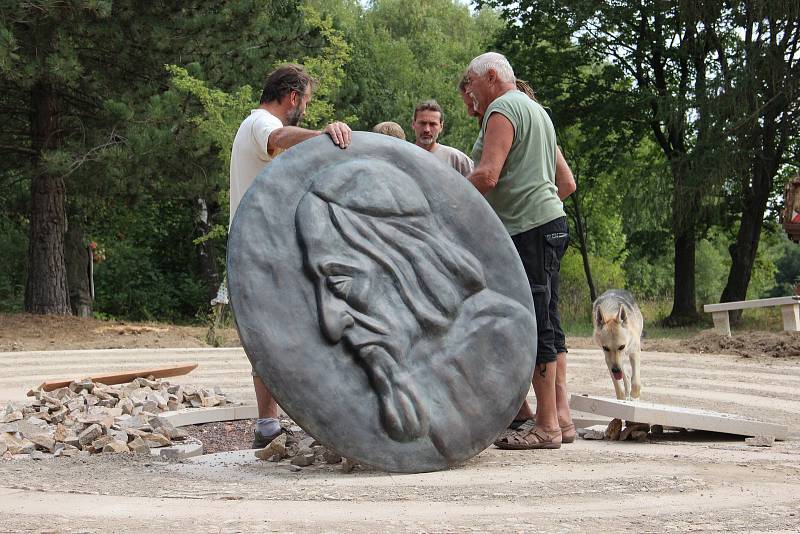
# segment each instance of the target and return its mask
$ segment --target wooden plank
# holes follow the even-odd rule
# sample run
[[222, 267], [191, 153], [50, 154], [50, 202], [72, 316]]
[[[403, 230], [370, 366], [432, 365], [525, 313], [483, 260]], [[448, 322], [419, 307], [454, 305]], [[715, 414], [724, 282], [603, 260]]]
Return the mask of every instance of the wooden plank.
[[[100, 375], [94, 375], [88, 378], [93, 381], [102, 383], [107, 385], [120, 384], [132, 381], [136, 378], [152, 376], [155, 378], [161, 378], [185, 375], [198, 367], [198, 363], [187, 362], [174, 366], [139, 370]], [[75, 378], [46, 381], [39, 387], [45, 391], [51, 391], [63, 387], [67, 387]]]
[[629, 401], [589, 396], [573, 395], [569, 403], [572, 409], [594, 414], [631, 421], [674, 427], [717, 432], [747, 436], [770, 435], [779, 440], [785, 439], [788, 433], [788, 426], [752, 420], [736, 415], [637, 401]]
[[781, 297], [743, 301], [729, 302], [704, 305], [704, 312], [710, 312], [725, 311], [732, 310], [763, 307], [796, 304], [800, 304], [800, 296], [788, 296]]

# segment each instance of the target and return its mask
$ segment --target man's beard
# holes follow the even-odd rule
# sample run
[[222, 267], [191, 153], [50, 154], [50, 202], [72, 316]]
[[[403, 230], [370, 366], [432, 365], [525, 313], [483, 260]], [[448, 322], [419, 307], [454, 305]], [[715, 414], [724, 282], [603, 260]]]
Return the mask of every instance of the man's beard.
[[301, 109], [299, 102], [295, 107], [287, 112], [287, 125], [292, 126], [297, 126], [302, 118], [304, 113]]
[[434, 144], [436, 141], [436, 137], [432, 136], [428, 137], [420, 137], [419, 140], [420, 143], [427, 146]]
[[395, 360], [384, 347], [377, 345], [368, 345], [358, 350], [358, 355], [366, 371], [373, 388], [378, 396], [382, 426], [393, 441], [404, 442], [413, 441], [427, 435], [429, 431], [429, 422], [427, 412], [417, 393], [414, 385]]

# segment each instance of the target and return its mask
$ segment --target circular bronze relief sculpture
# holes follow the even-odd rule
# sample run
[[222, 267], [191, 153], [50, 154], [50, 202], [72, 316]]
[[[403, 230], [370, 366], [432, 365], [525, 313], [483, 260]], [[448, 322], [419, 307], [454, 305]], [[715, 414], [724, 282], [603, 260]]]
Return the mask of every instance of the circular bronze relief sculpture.
[[228, 276], [232, 304], [241, 341], [255, 368], [284, 410], [303, 428], [326, 446], [368, 465], [390, 471], [417, 472], [436, 470], [462, 463], [484, 449], [513, 418], [530, 386], [536, 351], [536, 331], [531, 294], [521, 263], [503, 226], [478, 192], [458, 173], [415, 145], [379, 134], [356, 132], [351, 145], [343, 151], [321, 136], [281, 154], [262, 171], [241, 202], [232, 225], [228, 245]]

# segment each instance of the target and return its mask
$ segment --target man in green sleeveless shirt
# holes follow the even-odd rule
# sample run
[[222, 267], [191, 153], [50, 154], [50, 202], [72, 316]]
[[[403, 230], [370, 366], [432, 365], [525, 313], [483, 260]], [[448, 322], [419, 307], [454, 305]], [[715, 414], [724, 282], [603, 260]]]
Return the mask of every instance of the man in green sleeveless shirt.
[[566, 347], [557, 307], [560, 262], [568, 243], [569, 236], [562, 200], [574, 190], [574, 180], [565, 192], [562, 186], [561, 196], [555, 182], [556, 172], [571, 174], [563, 158], [558, 158], [554, 126], [543, 107], [516, 88], [514, 72], [506, 57], [496, 53], [486, 53], [473, 59], [468, 69], [466, 91], [473, 100], [475, 111], [482, 117], [481, 130], [471, 154], [477, 166], [468, 179], [484, 195], [507, 229], [519, 253], [531, 287], [537, 323], [538, 344], [533, 382], [537, 403], [535, 418], [526, 400], [517, 415], [515, 428], [503, 433], [494, 444], [500, 448], [517, 449], [559, 448], [562, 442], [574, 441], [575, 431], [566, 402]]

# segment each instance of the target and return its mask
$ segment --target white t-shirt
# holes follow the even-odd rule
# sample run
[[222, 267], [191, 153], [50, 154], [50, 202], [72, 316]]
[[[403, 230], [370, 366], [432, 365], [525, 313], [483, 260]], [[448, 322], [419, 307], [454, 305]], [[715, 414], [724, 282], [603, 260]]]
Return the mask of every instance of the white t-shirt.
[[280, 120], [262, 107], [251, 111], [250, 115], [243, 121], [238, 130], [233, 143], [230, 168], [230, 223], [242, 198], [262, 169], [272, 158], [267, 152], [267, 144], [270, 133], [284, 126]]
[[451, 166], [465, 177], [469, 175], [473, 169], [473, 161], [465, 154], [457, 149], [437, 143], [437, 145], [431, 152], [435, 157]]

